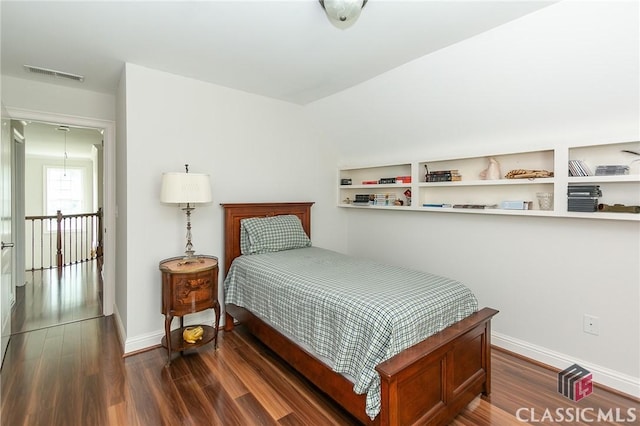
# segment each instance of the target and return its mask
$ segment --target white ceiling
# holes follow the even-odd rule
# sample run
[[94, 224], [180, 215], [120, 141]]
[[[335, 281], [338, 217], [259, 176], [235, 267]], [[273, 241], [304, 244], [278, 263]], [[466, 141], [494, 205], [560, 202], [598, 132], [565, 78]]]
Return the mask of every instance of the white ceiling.
[[77, 159], [81, 158], [88, 159], [92, 158], [92, 149], [93, 145], [102, 145], [103, 138], [101, 133], [96, 129], [73, 127], [69, 127], [69, 131], [64, 131], [58, 130], [59, 125], [37, 122], [28, 122], [24, 130], [26, 139], [25, 148], [25, 154], [29, 156], [40, 156], [63, 159], [66, 151], [68, 159]]
[[[282, 100], [304, 104], [343, 90], [410, 61], [520, 17], [557, 1], [487, 0], [369, 0], [354, 26], [345, 30], [336, 29], [329, 21], [317, 0], [207, 1], [68, 1], [13, 1], [1, 0], [1, 74], [114, 94], [125, 62], [131, 63]], [[26, 64], [86, 76], [83, 83], [28, 73], [22, 67]]]

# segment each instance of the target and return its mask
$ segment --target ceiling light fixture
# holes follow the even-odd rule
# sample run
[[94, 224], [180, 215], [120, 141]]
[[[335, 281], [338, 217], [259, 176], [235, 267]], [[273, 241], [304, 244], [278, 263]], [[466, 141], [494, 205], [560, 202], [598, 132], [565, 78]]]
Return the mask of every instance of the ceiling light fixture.
[[341, 29], [345, 29], [353, 25], [360, 15], [361, 10], [366, 4], [368, 0], [319, 0], [319, 1], [326, 13], [331, 23], [335, 26]]

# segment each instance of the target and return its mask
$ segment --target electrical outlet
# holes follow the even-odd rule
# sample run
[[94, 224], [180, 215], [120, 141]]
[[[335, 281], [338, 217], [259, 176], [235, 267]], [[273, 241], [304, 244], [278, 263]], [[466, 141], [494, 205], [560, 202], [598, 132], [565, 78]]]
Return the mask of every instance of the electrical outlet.
[[583, 331], [588, 334], [599, 335], [599, 318], [593, 315], [585, 314], [583, 320]]

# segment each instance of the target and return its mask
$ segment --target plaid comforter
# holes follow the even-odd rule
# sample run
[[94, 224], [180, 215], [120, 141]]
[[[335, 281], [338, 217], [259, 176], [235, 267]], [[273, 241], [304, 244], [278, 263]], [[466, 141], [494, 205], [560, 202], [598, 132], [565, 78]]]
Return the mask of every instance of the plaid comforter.
[[351, 257], [316, 247], [311, 247], [270, 253], [241, 256], [235, 259], [224, 282], [225, 302], [244, 307], [277, 329], [313, 350], [335, 371], [346, 375], [354, 384], [354, 392], [367, 394], [366, 412], [372, 420], [380, 412], [380, 379], [375, 369], [376, 365], [431, 335], [464, 318], [477, 310], [477, 300], [468, 288], [456, 281], [435, 275]]

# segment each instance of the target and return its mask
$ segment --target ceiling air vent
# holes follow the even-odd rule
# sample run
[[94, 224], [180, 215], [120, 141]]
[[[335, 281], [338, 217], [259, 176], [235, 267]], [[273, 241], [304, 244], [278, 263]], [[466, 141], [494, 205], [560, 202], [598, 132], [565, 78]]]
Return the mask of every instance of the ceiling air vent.
[[72, 74], [60, 71], [44, 68], [27, 65], [24, 65], [25, 69], [29, 72], [53, 77], [69, 79], [72, 80], [82, 82], [84, 81], [84, 76]]

